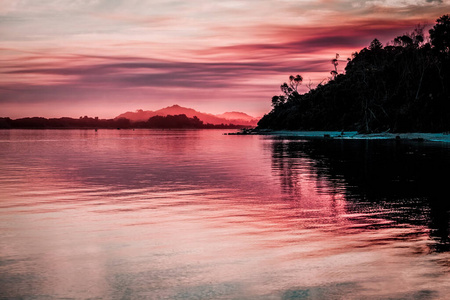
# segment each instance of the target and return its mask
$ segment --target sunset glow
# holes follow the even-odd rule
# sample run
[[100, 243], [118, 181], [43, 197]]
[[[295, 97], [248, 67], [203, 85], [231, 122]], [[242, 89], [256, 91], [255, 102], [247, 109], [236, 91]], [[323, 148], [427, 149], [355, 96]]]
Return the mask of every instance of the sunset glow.
[[418, 23], [430, 26], [442, 14], [450, 12], [450, 0], [352, 1], [348, 0], [282, 1], [267, 0], [257, 1], [211, 1], [201, 0], [185, 1], [153, 0], [149, 1], [89, 0], [72, 1], [56, 0], [36, 1], [0, 0], [0, 7], [0, 68], [0, 117], [16, 118], [33, 116], [52, 117], [89, 115], [110, 118], [126, 111], [153, 110], [175, 104], [194, 108], [199, 111], [218, 114], [228, 111], [242, 111], [255, 116], [260, 116], [269, 111], [272, 96], [279, 93], [279, 86], [292, 74], [302, 74], [304, 81], [301, 91], [307, 91], [307, 84], [315, 85], [329, 77], [330, 61], [336, 53], [340, 54], [339, 72], [343, 71], [347, 57], [366, 46], [376, 37], [385, 45], [396, 36], [412, 30]]

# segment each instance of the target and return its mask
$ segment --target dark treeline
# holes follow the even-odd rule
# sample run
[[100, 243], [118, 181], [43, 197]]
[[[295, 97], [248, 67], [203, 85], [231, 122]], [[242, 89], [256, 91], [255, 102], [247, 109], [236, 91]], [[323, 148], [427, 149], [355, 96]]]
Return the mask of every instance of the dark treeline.
[[0, 118], [0, 128], [5, 129], [29, 129], [64, 128], [70, 129], [71, 128], [131, 128], [131, 122], [127, 119], [103, 119], [93, 118], [85, 116], [78, 119], [66, 117], [58, 118], [50, 118], [36, 117], [15, 119], [5, 118]]
[[418, 26], [413, 32], [395, 38], [390, 45], [384, 46], [375, 38], [369, 46], [354, 54], [349, 58], [344, 74], [337, 74], [338, 54], [332, 61], [334, 68], [331, 72], [331, 79], [325, 84], [320, 84], [315, 88], [304, 94], [298, 93], [297, 88], [302, 82], [302, 76], [290, 76], [290, 81], [280, 86], [283, 94], [272, 98], [273, 109], [259, 121], [258, 128], [298, 130], [334, 130], [357, 131], [366, 133], [375, 132], [445, 132], [450, 130], [450, 19], [448, 15], [443, 15], [429, 32], [429, 43], [424, 40], [423, 27]]
[[246, 127], [241, 125], [225, 124], [216, 125], [210, 124], [205, 124], [195, 116], [192, 119], [183, 114], [181, 115], [155, 116], [144, 122], [132, 122], [129, 120], [124, 118], [114, 119], [103, 119], [93, 118], [85, 116], [78, 119], [65, 117], [61, 118], [46, 118], [38, 117], [14, 119], [6, 118], [0, 118], [0, 129], [60, 129], [83, 128], [101, 128], [110, 129], [121, 128], [125, 129], [130, 128], [149, 128], [172, 129], [178, 128], [195, 129], [233, 129]]
[[197, 117], [195, 116], [192, 118], [187, 117], [184, 113], [179, 115], [155, 116], [150, 118], [145, 122], [137, 122], [133, 125], [138, 128], [153, 128], [170, 129], [181, 128], [204, 129], [232, 129], [243, 128], [247, 126], [229, 124], [217, 124], [217, 125], [206, 123], [206, 124]]

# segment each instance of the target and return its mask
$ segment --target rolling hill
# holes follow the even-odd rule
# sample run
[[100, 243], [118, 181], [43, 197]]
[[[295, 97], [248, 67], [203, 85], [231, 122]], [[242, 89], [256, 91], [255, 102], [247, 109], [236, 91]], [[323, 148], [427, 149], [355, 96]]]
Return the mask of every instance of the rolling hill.
[[179, 115], [183, 114], [190, 118], [196, 116], [205, 123], [214, 124], [214, 125], [221, 124], [229, 124], [251, 126], [256, 126], [258, 119], [251, 116], [242, 112], [228, 112], [221, 114], [217, 115], [199, 112], [191, 108], [188, 108], [177, 105], [171, 106], [154, 111], [145, 111], [141, 109], [134, 112], [126, 112], [119, 115], [114, 119], [124, 118], [128, 119], [133, 122], [142, 121], [146, 121], [150, 118], [156, 116]]

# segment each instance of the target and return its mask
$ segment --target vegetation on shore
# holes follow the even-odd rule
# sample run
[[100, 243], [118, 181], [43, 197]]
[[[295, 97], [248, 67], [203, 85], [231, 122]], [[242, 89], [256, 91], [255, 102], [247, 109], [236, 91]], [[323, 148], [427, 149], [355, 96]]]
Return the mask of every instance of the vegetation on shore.
[[120, 128], [124, 129], [131, 128], [147, 128], [170, 129], [176, 129], [180, 128], [187, 129], [239, 129], [245, 127], [241, 125], [225, 124], [214, 125], [212, 124], [204, 123], [196, 117], [190, 118], [183, 114], [179, 115], [155, 116], [146, 121], [136, 122], [132, 122], [128, 119], [123, 118], [115, 119], [103, 119], [93, 118], [85, 116], [78, 119], [72, 118], [50, 118], [50, 119], [39, 117], [15, 119], [15, 120], [8, 118], [0, 118], [0, 129], [60, 129], [83, 128], [102, 128], [111, 129]]
[[344, 74], [337, 74], [338, 56], [331, 61], [334, 67], [329, 81], [301, 95], [297, 89], [303, 80], [302, 75], [290, 76], [289, 82], [281, 85], [282, 94], [272, 98], [272, 111], [264, 116], [258, 123], [258, 129], [289, 130], [332, 130], [357, 131], [362, 133], [383, 132], [443, 132], [450, 131], [450, 16], [444, 15], [438, 19], [433, 28], [429, 30], [429, 41], [426, 40], [422, 27], [418, 26], [413, 32], [396, 37], [390, 45], [384, 46], [375, 38], [368, 47], [356, 52], [348, 60]]
[[174, 128], [172, 129], [179, 128], [206, 129], [237, 129], [246, 127], [242, 125], [226, 124], [213, 124], [205, 123], [197, 117], [195, 116], [191, 118], [188, 117], [184, 114], [180, 114], [178, 115], [156, 116], [150, 118], [145, 122], [135, 122], [134, 126], [138, 128], [158, 128], [167, 129]]

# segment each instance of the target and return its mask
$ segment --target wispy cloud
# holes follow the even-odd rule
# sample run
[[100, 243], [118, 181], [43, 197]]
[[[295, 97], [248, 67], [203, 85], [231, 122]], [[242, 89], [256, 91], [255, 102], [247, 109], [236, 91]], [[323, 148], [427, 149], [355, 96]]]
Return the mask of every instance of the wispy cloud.
[[375, 37], [386, 43], [397, 35], [413, 29], [417, 23], [431, 24], [442, 14], [450, 11], [450, 0], [381, 0], [375, 1], [319, 0], [294, 1], [290, 0], [220, 1], [194, 0], [190, 1], [142, 0], [45, 0], [41, 1], [23, 0], [0, 0], [0, 97], [0, 111], [7, 115], [18, 115], [25, 103], [31, 107], [40, 107], [42, 114], [59, 107], [63, 116], [65, 107], [73, 111], [78, 104], [78, 111], [97, 109], [97, 114], [102, 115], [102, 111], [112, 110], [159, 107], [164, 103], [171, 104], [200, 105], [199, 109], [205, 111], [245, 110], [254, 114], [260, 114], [270, 108], [270, 97], [279, 91], [279, 85], [291, 74], [299, 74], [318, 83], [329, 75], [330, 60], [336, 52], [345, 57], [365, 46]]

